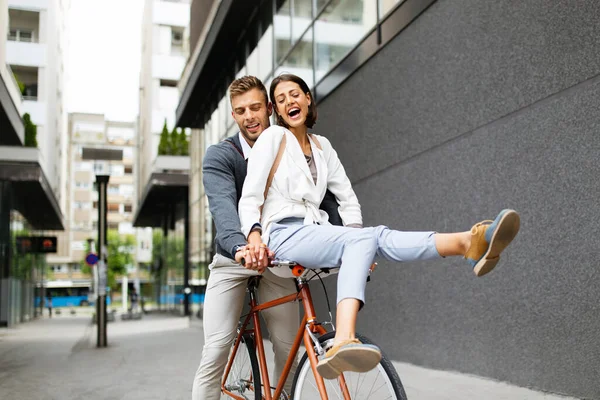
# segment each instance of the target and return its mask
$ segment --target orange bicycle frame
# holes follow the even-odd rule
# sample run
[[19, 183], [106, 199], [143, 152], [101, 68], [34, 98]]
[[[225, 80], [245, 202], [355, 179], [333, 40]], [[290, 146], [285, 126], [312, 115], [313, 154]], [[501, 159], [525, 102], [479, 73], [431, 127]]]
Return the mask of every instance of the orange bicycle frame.
[[[318, 361], [313, 342], [306, 328], [307, 324], [310, 332], [320, 335], [327, 333], [325, 329], [317, 322], [310, 291], [307, 280], [297, 277], [298, 287], [298, 292], [261, 304], [257, 303], [253, 288], [250, 292], [250, 305], [251, 309], [240, 328], [233, 350], [229, 359], [221, 385], [222, 392], [237, 400], [246, 400], [224, 388], [243, 335], [247, 333], [254, 333], [261, 378], [264, 391], [263, 399], [268, 400], [279, 399], [297, 353], [303, 340], [320, 395], [322, 400], [327, 400], [328, 398], [323, 378], [317, 373], [316, 366]], [[269, 379], [261, 329], [259, 319], [259, 312], [264, 310], [297, 300], [301, 300], [305, 312], [283, 370], [273, 395], [271, 395], [271, 387]], [[338, 379], [345, 399], [350, 400], [343, 373]], [[246, 328], [252, 319], [254, 328]]]

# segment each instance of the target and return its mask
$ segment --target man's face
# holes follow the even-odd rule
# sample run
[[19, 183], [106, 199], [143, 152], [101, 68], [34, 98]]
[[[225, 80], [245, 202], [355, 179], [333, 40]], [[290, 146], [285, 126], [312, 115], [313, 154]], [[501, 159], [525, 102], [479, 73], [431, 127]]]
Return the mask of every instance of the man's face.
[[263, 131], [270, 125], [269, 118], [272, 112], [272, 104], [267, 102], [263, 93], [259, 89], [255, 88], [243, 94], [233, 97], [231, 101], [232, 109], [232, 115], [236, 122], [242, 134], [251, 147]]

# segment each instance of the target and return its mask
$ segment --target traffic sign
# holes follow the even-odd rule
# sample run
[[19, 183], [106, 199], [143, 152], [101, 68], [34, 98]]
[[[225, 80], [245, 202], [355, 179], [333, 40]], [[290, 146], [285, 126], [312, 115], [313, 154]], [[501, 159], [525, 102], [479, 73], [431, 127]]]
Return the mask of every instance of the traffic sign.
[[98, 258], [97, 254], [93, 253], [89, 253], [86, 257], [85, 260], [88, 265], [92, 266], [96, 264], [97, 264], [99, 258]]

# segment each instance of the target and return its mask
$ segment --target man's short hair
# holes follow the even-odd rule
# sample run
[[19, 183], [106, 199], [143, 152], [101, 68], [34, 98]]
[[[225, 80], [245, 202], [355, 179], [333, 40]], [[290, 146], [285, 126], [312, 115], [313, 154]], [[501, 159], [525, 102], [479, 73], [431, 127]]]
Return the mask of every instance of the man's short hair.
[[233, 81], [229, 87], [230, 97], [230, 103], [234, 97], [241, 95], [253, 89], [258, 89], [264, 94], [265, 104], [268, 104], [268, 96], [267, 91], [264, 85], [261, 80], [254, 76], [244, 76], [240, 78]]

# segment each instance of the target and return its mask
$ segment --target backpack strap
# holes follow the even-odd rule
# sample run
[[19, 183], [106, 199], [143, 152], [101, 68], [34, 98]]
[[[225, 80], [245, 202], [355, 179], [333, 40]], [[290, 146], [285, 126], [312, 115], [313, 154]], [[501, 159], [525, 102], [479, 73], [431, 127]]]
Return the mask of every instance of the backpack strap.
[[309, 134], [312, 139], [315, 143], [318, 149], [323, 150], [321, 145], [319, 141], [316, 136], [316, 135], [313, 134]]
[[224, 141], [228, 143], [232, 146], [233, 146], [236, 151], [245, 159], [244, 155], [243, 150], [238, 147], [233, 140], [233, 139], [228, 138], [224, 140]]
[[[286, 147], [286, 135], [284, 132], [277, 155], [274, 161], [267, 180], [264, 193], [264, 199], [266, 200], [267, 195], [273, 180], [275, 174], [277, 170]], [[261, 207], [261, 215], [262, 213], [262, 205]]]

